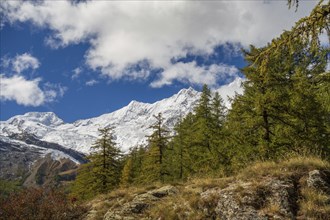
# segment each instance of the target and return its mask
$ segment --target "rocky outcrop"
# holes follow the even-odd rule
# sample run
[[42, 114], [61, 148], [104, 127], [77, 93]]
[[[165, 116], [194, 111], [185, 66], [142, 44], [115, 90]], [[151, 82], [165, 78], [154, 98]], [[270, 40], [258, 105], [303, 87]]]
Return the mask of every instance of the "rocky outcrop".
[[25, 186], [45, 186], [50, 184], [53, 185], [63, 181], [69, 181], [74, 179], [76, 174], [77, 164], [86, 162], [84, 155], [71, 149], [67, 149], [57, 144], [47, 142], [39, 140], [32, 135], [24, 133], [20, 134], [17, 134], [10, 137], [0, 136], [0, 179], [7, 180], [19, 180]]
[[[269, 219], [269, 213], [267, 213], [267, 208], [270, 207], [276, 208], [276, 210], [272, 210], [272, 219], [293, 219], [297, 212], [297, 192], [296, 183], [292, 180], [283, 180], [268, 178], [270, 179], [265, 179], [258, 182], [238, 183], [234, 183], [224, 189], [219, 188], [211, 189], [201, 193], [201, 200], [203, 205], [206, 201], [213, 200], [212, 212], [209, 210], [205, 210], [205, 215], [214, 218], [220, 218], [226, 220], [262, 220]], [[199, 209], [203, 209], [202, 205]]]
[[31, 164], [42, 156], [42, 152], [40, 149], [22, 145], [18, 143], [13, 142], [9, 142], [0, 139], [0, 178], [7, 180], [21, 180], [25, 178], [29, 173]]
[[306, 219], [330, 219], [330, 174], [329, 170], [312, 169], [305, 171], [273, 175], [262, 175], [257, 177], [239, 178], [239, 176], [227, 179], [223, 183], [221, 178], [214, 182], [198, 183], [189, 183], [177, 186], [165, 186], [157, 189], [131, 194], [121, 188], [122, 192], [109, 197], [102, 203], [107, 203], [109, 208], [101, 213], [94, 209], [90, 211], [87, 219], [99, 219], [102, 215], [104, 220], [109, 220], [158, 219], [212, 219], [235, 220]]
[[328, 171], [312, 170], [314, 171], [309, 172], [309, 175], [307, 181], [308, 186], [315, 189], [320, 190], [328, 194], [330, 194], [330, 172]]
[[14, 140], [19, 140], [29, 145], [33, 145], [37, 146], [41, 148], [48, 149], [56, 150], [62, 152], [67, 155], [68, 155], [80, 163], [86, 163], [87, 161], [84, 154], [81, 153], [72, 149], [67, 148], [60, 145], [56, 143], [53, 143], [40, 140], [32, 134], [24, 133], [25, 132], [18, 134], [12, 134], [8, 137]]
[[160, 200], [165, 197], [174, 195], [178, 193], [178, 189], [173, 186], [164, 186], [164, 187], [146, 192], [139, 195], [134, 196], [134, 198], [129, 202], [122, 204], [122, 206], [118, 208], [114, 208], [109, 210], [104, 216], [104, 220], [120, 220], [124, 219], [127, 220], [142, 219], [145, 217], [143, 214], [146, 209], [152, 206]]

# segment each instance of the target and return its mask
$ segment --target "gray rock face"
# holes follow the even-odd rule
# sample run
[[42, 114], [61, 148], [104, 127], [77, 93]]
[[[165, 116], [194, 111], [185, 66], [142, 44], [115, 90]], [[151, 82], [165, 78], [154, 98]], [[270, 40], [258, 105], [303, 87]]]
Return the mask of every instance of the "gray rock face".
[[176, 187], [170, 186], [164, 186], [164, 187], [150, 191], [147, 193], [150, 194], [155, 197], [160, 198], [171, 195], [174, 195], [178, 193], [178, 189], [174, 188]]
[[156, 202], [160, 200], [164, 197], [174, 195], [179, 192], [178, 191], [174, 186], [165, 186], [163, 187], [158, 189], [152, 190], [142, 194], [138, 195], [135, 196], [132, 201], [128, 202], [124, 204], [119, 208], [115, 209], [111, 209], [105, 214], [104, 219], [105, 220], [117, 220], [121, 219], [130, 220], [139, 219], [143, 219], [143, 217], [139, 214], [143, 214], [143, 213], [147, 208], [151, 206]]
[[267, 179], [256, 183], [236, 183], [224, 189], [212, 189], [201, 193], [201, 199], [205, 201], [213, 200], [215, 206], [214, 211], [210, 214], [210, 210], [206, 210], [211, 217], [217, 217], [226, 220], [265, 220], [269, 218], [263, 211], [263, 207], [270, 206], [278, 208], [277, 214], [271, 217], [275, 219], [292, 219], [296, 212], [296, 204], [297, 196], [294, 182], [289, 180], [286, 181], [277, 179]]
[[319, 189], [326, 193], [330, 193], [330, 172], [328, 172], [317, 170], [312, 170], [314, 171], [310, 171], [309, 174], [307, 181], [308, 186], [312, 188]]
[[11, 138], [5, 137], [0, 135], [0, 178], [7, 180], [22, 180], [24, 186], [37, 186], [46, 185], [51, 182], [55, 184], [56, 182], [72, 180], [75, 176], [75, 172], [68, 175], [58, 175], [62, 172], [76, 169], [77, 165], [76, 162], [86, 162], [82, 154], [55, 144], [38, 140], [32, 136], [24, 134], [21, 134]]
[[[190, 190], [194, 187], [180, 187], [167, 186], [140, 194], [133, 196], [129, 202], [117, 198], [118, 202], [110, 208], [104, 217], [105, 220], [124, 219], [128, 220], [139, 219], [210, 219], [233, 220], [268, 220], [275, 219], [279, 220], [300, 219], [330, 219], [328, 208], [330, 197], [329, 187], [330, 175], [329, 170], [314, 170], [309, 172], [295, 172], [281, 176], [269, 176], [258, 179], [241, 180], [233, 179], [225, 185], [213, 185], [206, 189], [201, 186], [201, 190]], [[306, 204], [316, 203], [312, 210], [306, 210]], [[312, 192], [313, 198], [310, 198], [305, 192]], [[320, 195], [320, 198], [316, 198], [316, 195]], [[174, 214], [180, 212], [177, 216]], [[191, 186], [197, 186], [193, 184]]]
[[30, 172], [30, 168], [33, 162], [40, 158], [42, 154], [41, 150], [37, 148], [33, 148], [15, 143], [11, 143], [1, 140], [0, 141], [0, 179], [13, 180], [21, 179], [25, 176]]

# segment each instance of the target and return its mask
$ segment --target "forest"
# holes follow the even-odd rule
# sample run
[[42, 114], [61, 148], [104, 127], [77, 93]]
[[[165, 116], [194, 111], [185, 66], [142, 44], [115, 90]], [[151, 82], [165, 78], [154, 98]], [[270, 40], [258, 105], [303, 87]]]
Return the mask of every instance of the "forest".
[[[90, 162], [82, 166], [73, 187], [73, 193], [78, 197], [85, 199], [93, 197], [96, 193], [104, 193], [119, 187], [150, 184], [154, 182], [168, 183], [178, 181], [185, 181], [190, 178], [201, 177], [217, 177], [233, 175], [243, 168], [256, 161], [275, 161], [300, 155], [313, 155], [329, 161], [330, 155], [330, 102], [329, 43], [320, 41], [320, 35], [330, 36], [329, 17], [330, 10], [329, 3], [325, 4], [321, 1], [308, 17], [303, 18], [289, 31], [285, 31], [277, 38], [261, 49], [251, 45], [249, 49], [243, 51], [245, 59], [248, 65], [241, 70], [246, 79], [243, 84], [244, 94], [235, 96], [231, 101], [233, 106], [227, 110], [219, 93], [213, 94], [207, 85], [203, 86], [201, 97], [193, 112], [180, 119], [172, 132], [164, 124], [162, 114], [155, 115], [155, 123], [150, 127], [153, 132], [148, 138], [148, 144], [144, 146], [136, 146], [125, 154], [115, 145], [112, 128], [100, 129], [100, 138], [94, 145], [95, 151], [88, 158]], [[298, 2], [288, 2], [297, 6]]]

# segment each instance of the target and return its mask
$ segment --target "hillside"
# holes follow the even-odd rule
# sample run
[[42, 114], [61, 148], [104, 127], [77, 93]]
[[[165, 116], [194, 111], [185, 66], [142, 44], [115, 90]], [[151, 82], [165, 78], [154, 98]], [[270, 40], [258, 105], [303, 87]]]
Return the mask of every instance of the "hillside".
[[330, 219], [330, 164], [317, 158], [303, 158], [299, 157], [283, 161], [279, 163], [269, 162], [257, 163], [247, 168], [234, 176], [223, 178], [198, 178], [192, 179], [185, 183], [178, 183], [170, 185], [153, 184], [146, 186], [125, 188], [119, 189], [88, 202], [89, 212], [85, 219], [104, 219], [108, 220], [119, 219], [243, 219], [322, 219]]

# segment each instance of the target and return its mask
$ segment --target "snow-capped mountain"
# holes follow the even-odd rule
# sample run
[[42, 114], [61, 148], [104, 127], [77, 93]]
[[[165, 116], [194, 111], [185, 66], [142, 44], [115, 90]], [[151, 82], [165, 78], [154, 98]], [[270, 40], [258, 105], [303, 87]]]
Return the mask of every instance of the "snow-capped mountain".
[[192, 110], [198, 101], [200, 93], [191, 88], [183, 89], [173, 96], [151, 104], [136, 101], [132, 101], [126, 106], [116, 111], [93, 118], [81, 120], [71, 123], [66, 123], [51, 112], [32, 112], [21, 115], [15, 116], [6, 121], [0, 122], [0, 136], [9, 137], [15, 134], [29, 134], [42, 141], [58, 144], [64, 147], [87, 154], [91, 151], [91, 146], [98, 136], [98, 129], [108, 126], [114, 126], [115, 135], [117, 144], [125, 151], [134, 146], [145, 143], [146, 139], [146, 135], [150, 135], [151, 131], [149, 127], [156, 119], [152, 116], [162, 113], [165, 120], [165, 124], [168, 128], [172, 128], [181, 116], [182, 117]]

